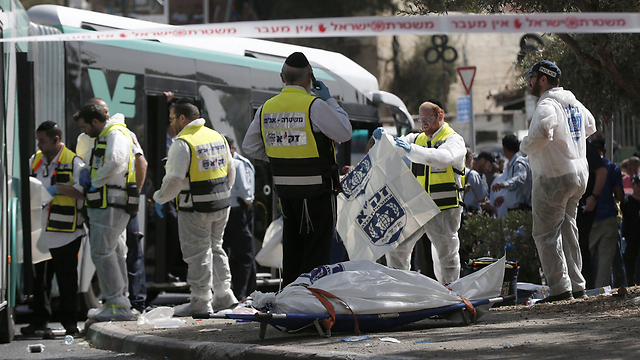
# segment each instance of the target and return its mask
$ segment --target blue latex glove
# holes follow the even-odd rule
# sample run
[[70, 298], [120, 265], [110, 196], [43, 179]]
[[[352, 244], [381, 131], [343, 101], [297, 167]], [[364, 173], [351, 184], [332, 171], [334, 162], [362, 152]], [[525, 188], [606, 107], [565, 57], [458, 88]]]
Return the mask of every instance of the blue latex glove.
[[375, 140], [380, 140], [383, 134], [385, 134], [385, 130], [381, 127], [379, 127], [374, 130], [373, 135], [372, 135]]
[[97, 188], [92, 186], [91, 186], [89, 190], [89, 192], [93, 192], [97, 190]]
[[82, 187], [86, 189], [87, 189], [91, 187], [91, 178], [89, 170], [85, 169], [83, 169], [80, 174], [80, 177], [79, 182]]
[[408, 153], [410, 153], [411, 149], [411, 145], [402, 139], [398, 138], [399, 137], [394, 137], [395, 142], [396, 140], [396, 145], [402, 148]]
[[315, 84], [320, 86], [320, 89], [313, 89], [318, 96], [323, 100], [326, 101], [331, 98], [331, 96], [329, 90], [325, 84], [321, 81], [316, 81]]
[[162, 210], [164, 205], [156, 202], [155, 204], [155, 208], [156, 212], [160, 218], [164, 218], [164, 215]]
[[56, 196], [55, 195], [57, 191], [57, 186], [55, 185], [53, 185], [47, 188], [48, 193], [52, 196]]

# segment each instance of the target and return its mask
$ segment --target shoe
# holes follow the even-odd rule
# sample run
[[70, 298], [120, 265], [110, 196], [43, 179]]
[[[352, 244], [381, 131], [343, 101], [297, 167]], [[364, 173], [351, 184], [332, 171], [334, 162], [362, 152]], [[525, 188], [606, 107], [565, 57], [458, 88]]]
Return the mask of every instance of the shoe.
[[74, 328], [68, 327], [70, 328], [66, 328], [65, 336], [66, 335], [73, 335], [71, 336], [78, 335], [80, 333], [79, 329], [76, 327], [72, 327]]
[[226, 296], [216, 297], [215, 291], [212, 301], [212, 307], [215, 312], [228, 309], [232, 309], [236, 307], [239, 303], [235, 296], [234, 296], [233, 292], [229, 291]]
[[43, 339], [53, 339], [55, 338], [55, 334], [53, 332], [51, 328], [47, 328], [43, 330]]
[[549, 296], [546, 298], [537, 302], [538, 303], [549, 303], [557, 301], [568, 300], [574, 300], [574, 298], [571, 292], [570, 291], [566, 291], [566, 292], [556, 295]]
[[174, 317], [190, 317], [194, 314], [209, 314], [214, 312], [209, 301], [196, 299], [192, 299], [189, 303], [178, 305], [174, 307]]
[[97, 321], [95, 322], [118, 321], [129, 321], [136, 320], [137, 316], [135, 311], [134, 313], [130, 308], [113, 304], [99, 308], [90, 309], [87, 314], [88, 318]]
[[21, 328], [20, 331], [22, 335], [27, 336], [31, 336], [35, 335], [36, 331], [43, 331], [47, 329], [47, 324], [31, 324], [29, 325]]
[[572, 293], [573, 296], [575, 300], [582, 299], [587, 299], [588, 297], [588, 296], [585, 291], [586, 290], [579, 290], [581, 291], [576, 291]]

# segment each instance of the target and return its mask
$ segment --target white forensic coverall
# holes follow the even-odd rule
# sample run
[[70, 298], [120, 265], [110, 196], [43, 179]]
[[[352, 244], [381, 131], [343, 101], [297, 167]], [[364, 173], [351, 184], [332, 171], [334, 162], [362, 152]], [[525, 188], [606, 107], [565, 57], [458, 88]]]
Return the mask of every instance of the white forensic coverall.
[[[187, 281], [190, 285], [192, 312], [211, 312], [211, 306], [214, 311], [228, 308], [238, 302], [231, 289], [231, 276], [228, 258], [222, 247], [224, 230], [228, 219], [230, 208], [226, 208], [212, 213], [178, 211], [178, 219], [180, 243], [184, 261], [188, 264]], [[165, 168], [166, 172], [160, 189], [154, 193], [153, 198], [156, 203], [163, 204], [177, 197], [180, 191], [190, 189], [188, 174], [191, 160], [191, 152], [188, 142], [176, 139], [170, 147]], [[235, 168], [229, 146], [224, 139], [227, 152], [226, 156], [229, 186], [233, 187], [235, 180]], [[203, 125], [206, 120], [199, 118], [189, 123], [178, 135], [189, 127]]]
[[[404, 241], [395, 249], [386, 254], [387, 265], [398, 269], [409, 270], [411, 253], [416, 242], [426, 233], [432, 243], [432, 256], [434, 264], [434, 272], [439, 282], [445, 284], [459, 279], [460, 273], [459, 243], [458, 232], [461, 220], [462, 207], [458, 207], [444, 210], [436, 215], [419, 230]], [[411, 150], [406, 156], [412, 162], [423, 164], [442, 169], [451, 166], [461, 170], [464, 166], [464, 159], [466, 152], [464, 139], [458, 134], [449, 135], [445, 142], [437, 148], [428, 148], [413, 144], [419, 133], [413, 133], [402, 137], [407, 143], [411, 144]], [[461, 183], [461, 177], [456, 174], [455, 179], [461, 189], [465, 185]], [[436, 137], [441, 127], [430, 138]]]
[[[105, 299], [105, 308], [114, 305], [119, 309], [113, 311], [121, 311], [129, 315], [131, 305], [127, 296], [128, 284], [126, 261], [127, 248], [126, 243], [126, 226], [130, 218], [124, 209], [110, 206], [104, 209], [87, 208], [90, 227], [89, 235], [92, 259], [96, 267], [101, 292]], [[129, 159], [132, 154], [132, 141], [119, 130], [113, 130], [107, 136], [107, 143], [103, 165], [97, 169], [97, 177], [92, 179], [91, 185], [97, 188], [107, 185], [116, 185], [119, 189], [109, 188], [107, 192], [108, 203], [113, 204], [125, 205], [127, 200], [125, 189], [126, 185], [125, 175], [128, 170]], [[105, 128], [115, 123], [122, 123], [122, 119], [114, 117], [105, 122]], [[111, 308], [104, 311], [112, 311]]]
[[581, 273], [582, 263], [578, 239], [578, 231], [576, 219], [578, 201], [585, 191], [588, 179], [588, 164], [586, 158], [586, 138], [596, 131], [595, 117], [575, 97], [571, 92], [557, 86], [545, 92], [538, 101], [528, 133], [521, 143], [521, 150], [529, 156], [533, 178], [532, 191], [533, 234], [544, 273], [552, 295], [558, 295], [568, 291], [580, 291], [585, 289], [585, 281]]

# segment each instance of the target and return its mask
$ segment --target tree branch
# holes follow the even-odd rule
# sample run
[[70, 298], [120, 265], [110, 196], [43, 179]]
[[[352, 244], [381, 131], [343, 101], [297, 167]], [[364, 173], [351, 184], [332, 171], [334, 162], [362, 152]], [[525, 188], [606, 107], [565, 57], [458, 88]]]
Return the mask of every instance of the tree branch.
[[571, 35], [564, 33], [558, 33], [557, 36], [573, 51], [577, 58], [580, 62], [597, 71], [602, 71], [602, 67], [598, 60], [583, 51], [579, 44], [577, 42]]

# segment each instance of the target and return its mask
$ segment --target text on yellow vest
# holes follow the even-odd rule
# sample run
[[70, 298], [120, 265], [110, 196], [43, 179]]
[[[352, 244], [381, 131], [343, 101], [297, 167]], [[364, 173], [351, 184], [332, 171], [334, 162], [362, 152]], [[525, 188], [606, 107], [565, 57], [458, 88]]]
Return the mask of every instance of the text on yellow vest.
[[335, 162], [335, 151], [333, 143], [328, 137], [320, 132], [313, 132], [312, 121], [310, 117], [310, 109], [312, 104], [317, 98], [308, 94], [305, 90], [295, 87], [285, 87], [280, 94], [266, 101], [261, 110], [261, 131], [266, 153], [269, 159], [275, 185], [280, 197], [288, 198], [313, 197], [332, 190], [334, 180], [337, 176], [337, 166]]
[[192, 125], [184, 128], [177, 138], [186, 142], [190, 149], [190, 163], [188, 175], [189, 181], [189, 190], [183, 190], [178, 196], [177, 201], [179, 210], [185, 211], [208, 212], [214, 212], [230, 206], [230, 190], [228, 178], [228, 167], [227, 150], [223, 136], [217, 132], [202, 125]]

